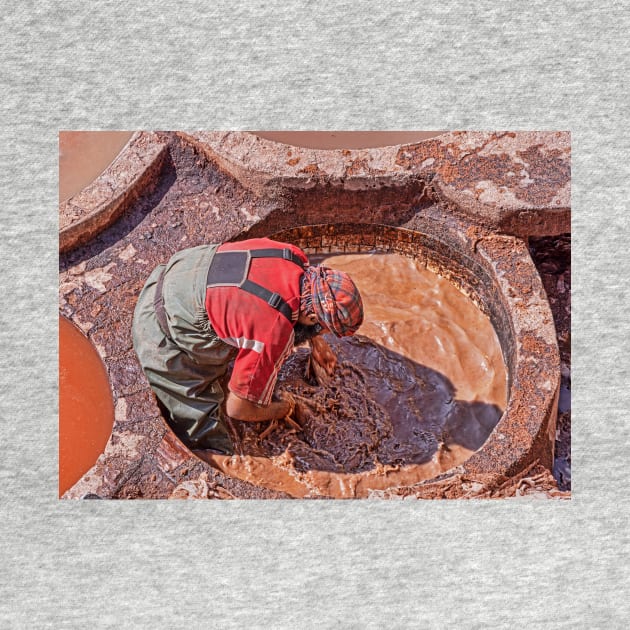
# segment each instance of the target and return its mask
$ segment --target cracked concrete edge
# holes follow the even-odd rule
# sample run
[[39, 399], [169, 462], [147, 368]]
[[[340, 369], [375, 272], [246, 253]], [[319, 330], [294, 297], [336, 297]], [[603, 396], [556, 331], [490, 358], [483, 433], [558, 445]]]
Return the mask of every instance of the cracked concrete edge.
[[565, 131], [483, 132], [453, 131], [416, 143], [375, 148], [347, 150], [326, 150], [297, 147], [263, 139], [251, 132], [177, 132], [178, 138], [190, 144], [247, 188], [262, 196], [274, 194], [280, 189], [306, 190], [323, 185], [337, 186], [349, 190], [405, 186], [412, 179], [429, 185], [440, 205], [450, 210], [467, 216], [479, 224], [499, 232], [525, 237], [561, 234], [570, 231], [570, 133]]
[[[85, 243], [111, 224], [127, 209], [133, 198], [150, 191], [167, 150], [168, 135], [172, 135], [189, 144], [255, 194], [265, 196], [281, 193], [282, 189], [307, 190], [323, 184], [337, 186], [353, 191], [405, 186], [411, 181], [419, 181], [430, 186], [437, 202], [450, 211], [466, 215], [479, 224], [499, 232], [525, 237], [551, 235], [570, 232], [570, 180], [560, 183], [553, 175], [570, 170], [570, 132], [449, 132], [417, 143], [365, 149], [341, 150], [308, 149], [267, 140], [247, 132], [181, 132], [158, 135], [154, 132], [137, 132], [110, 166], [91, 184], [72, 198], [60, 204], [59, 252], [64, 252]], [[524, 155], [533, 150], [548, 158], [549, 181], [543, 181], [545, 172], [531, 178]], [[531, 183], [538, 191], [544, 187], [547, 192], [545, 203], [526, 197]], [[498, 180], [496, 161], [513, 165], [515, 170], [500, 174], [503, 180]], [[515, 176], [520, 174], [520, 183], [505, 185], [505, 174]], [[494, 171], [474, 168], [480, 161], [495, 165]]]
[[141, 131], [135, 133], [116, 158], [101, 175], [80, 192], [59, 205], [60, 224], [59, 235], [59, 252], [63, 253], [87, 242], [118, 219], [128, 208], [136, 198], [151, 191], [158, 181], [157, 175], [163, 163], [166, 152], [167, 144], [156, 133]]
[[248, 132], [177, 132], [178, 137], [204, 152], [206, 156], [248, 188], [259, 193], [281, 186], [294, 189], [310, 189], [323, 181], [342, 186], [348, 190], [365, 189], [377, 186], [403, 184], [413, 175], [395, 164], [395, 157], [401, 145], [366, 149], [312, 149], [285, 144], [265, 139]]
[[458, 131], [439, 136], [430, 147], [431, 140], [401, 149], [396, 162], [405, 166], [421, 177], [427, 178], [438, 203], [443, 207], [467, 216], [477, 223], [497, 232], [523, 237], [555, 235], [570, 232], [570, 184], [571, 134], [566, 131], [504, 131], [490, 132]]
[[[560, 384], [560, 360], [553, 318], [542, 282], [531, 259], [525, 242], [518, 238], [494, 235], [482, 240], [477, 247], [479, 253], [496, 269], [496, 278], [506, 310], [510, 315], [510, 323], [515, 343], [508, 404], [503, 417], [481, 450], [463, 464], [468, 473], [491, 473], [498, 468], [509, 475], [515, 474], [536, 459], [551, 470], [553, 461], [557, 400]], [[505, 448], [507, 435], [512, 448], [508, 454]], [[532, 417], [532, 407], [539, 412], [540, 418]]]

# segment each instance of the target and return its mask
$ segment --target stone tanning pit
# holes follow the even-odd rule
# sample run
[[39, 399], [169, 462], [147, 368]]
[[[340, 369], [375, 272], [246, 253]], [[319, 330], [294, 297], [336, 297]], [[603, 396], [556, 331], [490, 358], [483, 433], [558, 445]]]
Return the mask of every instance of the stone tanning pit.
[[[409, 144], [376, 148], [325, 150], [286, 145], [248, 133], [141, 133], [136, 133], [116, 160], [90, 185], [60, 205], [60, 312], [87, 335], [106, 365], [114, 400], [115, 422], [109, 442], [93, 466], [63, 497], [142, 498], [443, 498], [513, 496], [534, 492], [563, 496], [552, 476], [561, 373], [558, 340], [566, 364], [565, 318], [559, 323], [530, 252], [541, 259], [546, 239], [565, 239], [570, 230], [570, 147], [567, 133], [448, 133]], [[318, 386], [304, 378], [306, 350], [298, 349], [281, 372], [278, 385], [302, 397], [299, 413], [302, 433], [279, 424], [265, 433], [267, 423], [231, 423], [241, 446], [241, 455], [229, 459], [188, 450], [163, 419], [131, 346], [131, 319], [138, 294], [151, 270], [184, 247], [265, 235], [301, 246], [311, 258], [344, 255], [344, 264], [363, 257], [392, 256], [444, 280], [487, 321], [496, 334], [496, 385], [477, 399], [433, 362], [438, 352], [422, 354], [398, 346], [392, 330], [382, 337], [365, 325], [356, 338], [335, 342], [341, 379], [356, 394], [351, 412], [337, 413], [334, 430], [323, 431], [317, 419], [330, 396], [318, 398]], [[355, 446], [339, 450], [333, 437], [345, 436]], [[343, 404], [343, 384], [330, 383], [331, 390]], [[430, 401], [444, 416], [429, 416]], [[427, 425], [413, 426], [417, 415]], [[407, 303], [398, 314], [413, 311]], [[365, 368], [377, 362], [380, 372]]]

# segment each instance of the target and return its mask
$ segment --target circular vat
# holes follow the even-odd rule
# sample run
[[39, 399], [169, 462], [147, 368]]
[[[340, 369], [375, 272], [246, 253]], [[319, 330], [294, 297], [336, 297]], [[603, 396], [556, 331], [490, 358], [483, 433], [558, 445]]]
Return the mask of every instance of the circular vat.
[[59, 316], [59, 481], [58, 488], [60, 497], [81, 478], [95, 463], [98, 457], [103, 451], [111, 434], [114, 418], [113, 400], [105, 366], [95, 348], [80, 330], [66, 318]]
[[[464, 238], [461, 231], [440, 229], [440, 234], [381, 225], [344, 223], [295, 227], [270, 234], [275, 240], [294, 243], [315, 259], [336, 254], [350, 254], [356, 264], [362, 264], [356, 253], [387, 253], [401, 255], [445, 279], [467, 297], [488, 317], [497, 336], [507, 375], [502, 384], [507, 395], [499, 405], [481, 401], [465, 402], [454, 400], [457, 393], [445, 374], [428, 366], [430, 359], [409, 367], [409, 360], [386, 347], [378, 352], [382, 383], [394, 382], [390, 375], [403, 365], [412, 382], [404, 391], [394, 384], [397, 408], [417, 409], [417, 416], [425, 416], [424, 406], [451, 406], [457, 409], [455, 445], [451, 435], [425, 435], [432, 448], [415, 462], [377, 464], [362, 470], [350, 460], [334, 467], [322, 460], [321, 465], [303, 465], [304, 457], [294, 448], [271, 455], [256, 451], [251, 433], [240, 438], [248, 453], [233, 457], [211, 456], [203, 458], [229, 475], [298, 497], [328, 496], [338, 498], [366, 497], [398, 492], [405, 487], [416, 496], [434, 497], [451, 477], [490, 480], [497, 483], [517, 473], [536, 460], [549, 466], [553, 455], [553, 434], [555, 427], [555, 403], [559, 381], [556, 346], [548, 305], [542, 295], [542, 287], [523, 241], [496, 237], [478, 242]], [[361, 408], [361, 386], [376, 388], [366, 382], [361, 363], [369, 362], [370, 342], [352, 339], [333, 344], [352, 390], [353, 372], [360, 378], [354, 385], [359, 425], [368, 426], [379, 406]], [[291, 389], [291, 377], [280, 376], [280, 387], [316, 398], [316, 390]], [[304, 428], [312, 419], [312, 413], [299, 418]], [[484, 431], [467, 431], [474, 423], [483, 425]], [[303, 407], [313, 409], [314, 401], [303, 398]], [[344, 430], [339, 423], [331, 423], [331, 431]], [[335, 460], [338, 464], [347, 453], [347, 448]], [[466, 483], [458, 484], [460, 494], [465, 491]], [[361, 444], [354, 441], [355, 451], [361, 451]], [[471, 319], [470, 326], [479, 326]]]

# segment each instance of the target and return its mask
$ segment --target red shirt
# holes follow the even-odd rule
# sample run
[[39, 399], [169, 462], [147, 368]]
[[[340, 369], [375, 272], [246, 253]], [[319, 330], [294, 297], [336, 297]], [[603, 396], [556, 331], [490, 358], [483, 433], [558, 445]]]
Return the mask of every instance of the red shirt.
[[[210, 322], [219, 337], [227, 343], [239, 348], [228, 388], [235, 394], [254, 403], [265, 406], [270, 404], [279, 369], [292, 350], [294, 339], [294, 325], [298, 317], [300, 298], [300, 279], [303, 273], [299, 266], [288, 260], [273, 258], [252, 258], [248, 278], [254, 282], [281, 296], [292, 309], [292, 322], [262, 299], [237, 287], [213, 287], [206, 290], [206, 308]], [[222, 244], [217, 251], [244, 250], [266, 248], [290, 248], [307, 265], [309, 260], [300, 249], [293, 245], [277, 242], [264, 237]]]

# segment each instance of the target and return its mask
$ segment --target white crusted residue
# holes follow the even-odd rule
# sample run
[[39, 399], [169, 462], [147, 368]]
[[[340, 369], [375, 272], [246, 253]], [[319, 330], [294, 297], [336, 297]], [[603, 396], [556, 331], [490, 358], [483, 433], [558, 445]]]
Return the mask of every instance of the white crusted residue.
[[136, 253], [136, 249], [131, 243], [121, 251], [118, 256], [121, 259], [125, 261], [131, 260]]
[[116, 436], [116, 440], [110, 439], [106, 448], [106, 454], [110, 456], [117, 455], [129, 460], [137, 459], [142, 453], [140, 448], [141, 443], [146, 441], [145, 437], [141, 435], [135, 434], [129, 431], [124, 431]]
[[89, 271], [84, 274], [84, 280], [87, 285], [95, 289], [100, 293], [105, 293], [107, 290], [105, 283], [109, 282], [112, 278], [112, 274], [108, 273], [110, 269], [116, 265], [113, 262], [102, 268], [97, 268]]
[[115, 409], [115, 413], [114, 413], [116, 421], [125, 421], [127, 418], [127, 405], [126, 400], [123, 396], [116, 401]]
[[244, 207], [240, 208], [241, 212], [245, 217], [247, 221], [252, 222], [259, 220], [259, 218], [257, 215], [253, 214], [247, 210], [248, 209]]

